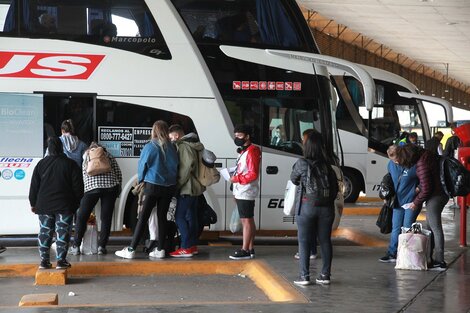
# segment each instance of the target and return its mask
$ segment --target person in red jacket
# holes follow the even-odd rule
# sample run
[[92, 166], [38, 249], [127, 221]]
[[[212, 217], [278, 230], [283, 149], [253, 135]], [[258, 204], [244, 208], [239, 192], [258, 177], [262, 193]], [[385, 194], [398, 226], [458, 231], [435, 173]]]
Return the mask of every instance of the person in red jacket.
[[243, 229], [243, 247], [235, 252], [229, 257], [233, 260], [254, 258], [255, 254], [253, 247], [256, 229], [254, 219], [254, 212], [255, 200], [259, 193], [259, 166], [261, 159], [261, 153], [260, 148], [252, 144], [251, 137], [251, 128], [247, 125], [237, 125], [234, 130], [234, 142], [238, 147], [239, 156], [237, 160], [236, 169], [231, 179], [233, 186], [233, 193], [235, 198]]
[[[424, 202], [426, 202], [426, 209], [427, 221], [432, 233], [431, 240], [431, 263], [428, 267], [432, 270], [442, 271], [446, 270], [447, 266], [444, 260], [444, 237], [441, 214], [449, 198], [444, 192], [441, 185], [439, 173], [438, 157], [436, 153], [422, 148], [416, 145], [405, 145], [396, 149], [398, 164], [406, 168], [409, 168], [416, 164], [416, 171], [419, 181], [419, 191], [412, 203], [410, 208], [414, 210], [421, 208]], [[434, 251], [434, 259], [433, 256], [433, 249]]]

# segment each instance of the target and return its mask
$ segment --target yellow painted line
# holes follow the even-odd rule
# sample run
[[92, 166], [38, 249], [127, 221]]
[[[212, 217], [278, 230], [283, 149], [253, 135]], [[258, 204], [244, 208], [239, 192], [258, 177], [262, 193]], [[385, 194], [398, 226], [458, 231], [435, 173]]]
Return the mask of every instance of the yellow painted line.
[[370, 207], [366, 208], [360, 207], [345, 207], [343, 210], [343, 216], [352, 215], [378, 215], [381, 209], [382, 208], [376, 207]]
[[[362, 232], [348, 228], [339, 228], [333, 231], [332, 236], [344, 238], [348, 240], [356, 243], [362, 246], [377, 247], [388, 247], [388, 241], [385, 241], [366, 234]], [[377, 230], [378, 233], [378, 227]]]
[[[273, 271], [265, 262], [257, 260], [241, 261], [197, 261], [191, 260], [169, 261], [147, 261], [119, 260], [115, 262], [86, 262], [74, 263], [71, 268], [67, 270], [68, 277], [89, 277], [112, 276], [138, 276], [161, 275], [234, 275], [243, 274], [250, 278], [266, 295], [272, 302], [284, 302], [307, 303], [308, 299], [298, 291], [288, 282], [282, 277]], [[8, 265], [2, 264], [0, 267], [0, 277], [29, 277], [34, 276], [38, 268], [37, 264], [12, 264]]]
[[378, 197], [359, 197], [356, 202], [360, 203], [367, 202], [379, 202], [384, 201]]

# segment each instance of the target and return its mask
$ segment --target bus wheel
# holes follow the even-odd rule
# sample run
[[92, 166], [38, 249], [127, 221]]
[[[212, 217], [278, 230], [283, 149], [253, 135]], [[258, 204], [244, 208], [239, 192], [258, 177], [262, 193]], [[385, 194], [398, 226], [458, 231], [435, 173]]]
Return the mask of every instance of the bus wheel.
[[344, 201], [348, 203], [354, 203], [358, 199], [360, 191], [360, 184], [357, 178], [352, 171], [347, 170], [343, 170], [344, 178]]

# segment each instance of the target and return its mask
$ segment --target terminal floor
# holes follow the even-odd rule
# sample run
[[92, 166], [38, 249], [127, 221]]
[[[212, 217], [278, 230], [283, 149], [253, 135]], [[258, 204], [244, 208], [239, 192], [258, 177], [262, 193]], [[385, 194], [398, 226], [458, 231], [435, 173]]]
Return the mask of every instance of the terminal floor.
[[[446, 238], [445, 258], [450, 267], [445, 272], [395, 270], [393, 264], [384, 264], [377, 261], [385, 252], [385, 247], [362, 246], [343, 238], [334, 238], [334, 254], [331, 286], [314, 285], [302, 287], [291, 284], [298, 274], [298, 263], [293, 257], [297, 249], [295, 245], [280, 245], [278, 240], [274, 244], [256, 245], [257, 260], [262, 260], [284, 280], [293, 286], [306, 299], [306, 303], [272, 303], [263, 292], [250, 280], [242, 275], [222, 276], [196, 276], [98, 277], [74, 278], [65, 286], [56, 287], [46, 286], [34, 286], [34, 278], [0, 278], [0, 312], [211, 312], [470, 312], [470, 251], [466, 248], [460, 248], [458, 242], [459, 211], [447, 209], [442, 213]], [[376, 215], [343, 215], [340, 227], [355, 230], [386, 243], [388, 236], [379, 234], [375, 224]], [[59, 307], [27, 308], [17, 308], [18, 302], [24, 294], [56, 292], [59, 296]], [[0, 256], [0, 264], [38, 263], [37, 249], [32, 247], [11, 247]], [[231, 262], [228, 257], [235, 247], [200, 246], [200, 255], [193, 260], [220, 260]], [[81, 262], [129, 262], [117, 258], [112, 253], [122, 246], [110, 246], [110, 254], [103, 256], [69, 256], [72, 265]], [[321, 258], [312, 261], [311, 270], [313, 276], [321, 267]], [[152, 262], [142, 253], [138, 253], [138, 260]], [[190, 260], [164, 260], [156, 262], [194, 262]], [[69, 292], [73, 292], [76, 296], [68, 296]]]

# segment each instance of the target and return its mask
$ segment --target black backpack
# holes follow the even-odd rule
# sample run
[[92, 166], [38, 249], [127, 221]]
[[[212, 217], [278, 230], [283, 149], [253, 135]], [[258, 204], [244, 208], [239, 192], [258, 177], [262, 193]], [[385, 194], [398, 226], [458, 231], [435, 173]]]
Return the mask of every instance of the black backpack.
[[470, 172], [459, 162], [455, 158], [449, 157], [440, 157], [439, 162], [440, 181], [445, 193], [450, 197], [459, 196], [465, 196], [470, 193]]
[[317, 161], [311, 162], [309, 161], [307, 176], [307, 183], [305, 187], [307, 193], [314, 201], [314, 206], [325, 206], [332, 205], [337, 195], [339, 189], [338, 184], [337, 178], [335, 172], [329, 164], [323, 163]]

